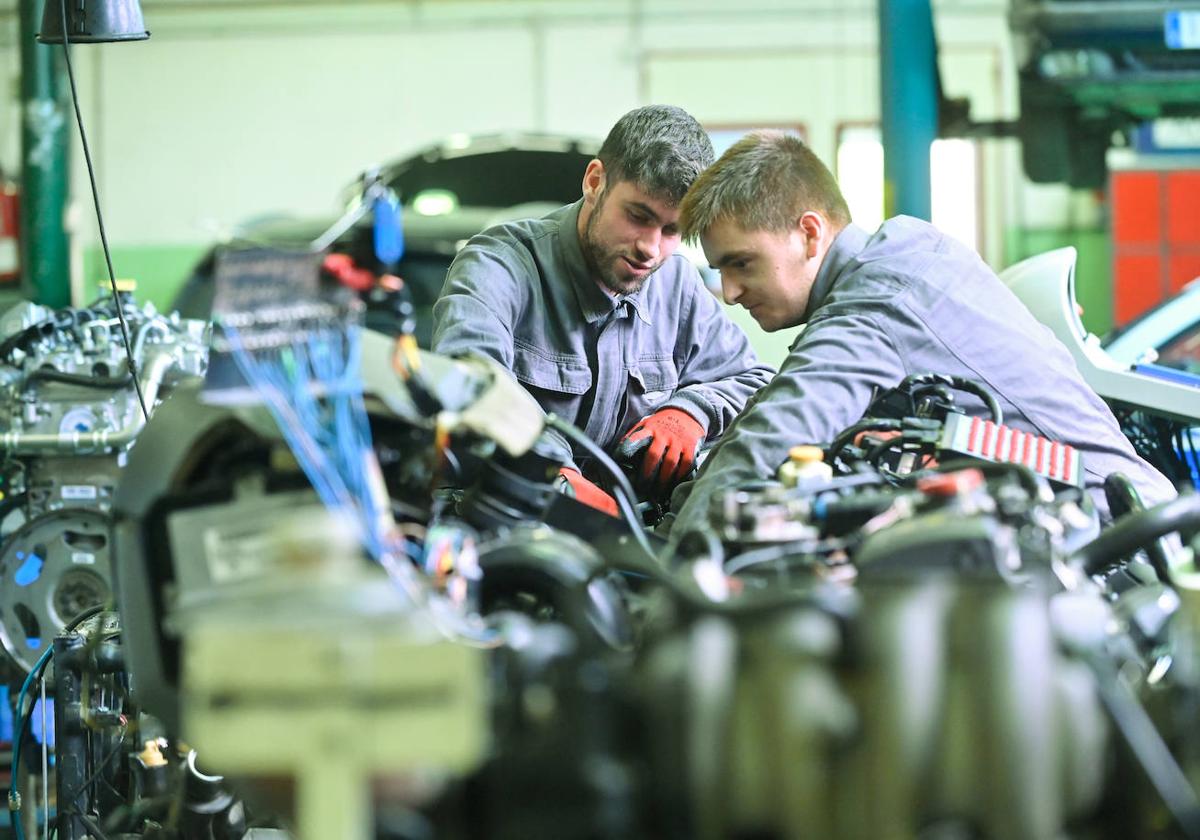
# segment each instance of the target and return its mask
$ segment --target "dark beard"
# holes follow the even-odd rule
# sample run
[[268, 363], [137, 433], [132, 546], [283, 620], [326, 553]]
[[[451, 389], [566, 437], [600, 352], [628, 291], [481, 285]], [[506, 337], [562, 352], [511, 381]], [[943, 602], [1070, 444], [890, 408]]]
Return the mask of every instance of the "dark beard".
[[639, 291], [647, 280], [656, 272], [659, 266], [642, 278], [638, 279], [624, 280], [618, 277], [613, 267], [624, 255], [621, 251], [603, 249], [594, 242], [593, 230], [607, 197], [605, 189], [598, 198], [596, 205], [588, 219], [580, 244], [584, 258], [593, 276], [607, 289], [619, 295], [631, 295]]

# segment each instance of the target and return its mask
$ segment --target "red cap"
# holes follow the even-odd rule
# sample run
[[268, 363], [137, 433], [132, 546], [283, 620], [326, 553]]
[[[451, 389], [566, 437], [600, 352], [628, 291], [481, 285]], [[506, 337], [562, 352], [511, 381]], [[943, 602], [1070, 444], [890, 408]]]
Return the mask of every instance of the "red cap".
[[918, 490], [930, 496], [939, 497], [949, 497], [969, 492], [983, 485], [984, 481], [984, 475], [980, 470], [972, 468], [952, 472], [935, 474], [919, 479], [916, 486]]

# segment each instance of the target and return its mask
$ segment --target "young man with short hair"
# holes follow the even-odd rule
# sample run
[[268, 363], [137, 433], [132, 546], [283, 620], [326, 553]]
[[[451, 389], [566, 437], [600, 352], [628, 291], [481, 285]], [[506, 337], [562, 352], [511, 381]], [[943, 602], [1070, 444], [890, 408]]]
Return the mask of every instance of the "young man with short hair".
[[[671, 500], [678, 513], [671, 537], [701, 528], [707, 518], [711, 496], [720, 490], [773, 475], [793, 444], [825, 444], [862, 417], [874, 397], [915, 373], [938, 372], [976, 380], [997, 395], [1008, 426], [1071, 445], [1080, 451], [1086, 484], [1105, 519], [1108, 515], [1102, 487], [1106, 475], [1120, 470], [1133, 480], [1148, 506], [1175, 496], [1171, 483], [1136, 454], [1107, 406], [1082, 379], [1067, 349], [1025, 308], [975, 252], [925, 222], [905, 216], [889, 219], [873, 235], [853, 224], [846, 203], [831, 173], [800, 139], [777, 132], [755, 132], [739, 141], [697, 179], [680, 205], [683, 236], [700, 239], [711, 266], [720, 270], [725, 301], [742, 305], [768, 331], [806, 324], [774, 379], [734, 424], [707, 460], [696, 482], [682, 485]], [[972, 414], [983, 414], [983, 402], [966, 394], [959, 402]]]
[[[713, 161], [712, 145], [702, 127], [681, 108], [647, 105], [621, 117], [583, 174], [583, 199], [541, 218], [500, 224], [472, 238], [454, 260], [434, 312], [433, 350], [440, 353], [483, 352], [510, 369], [544, 409], [576, 424], [605, 449], [623, 440], [651, 442], [641, 461], [643, 476], [665, 493], [690, 471], [700, 442], [717, 438], [773, 371], [759, 363], [743, 332], [726, 317], [690, 262], [675, 252], [680, 242], [678, 203], [699, 173]], [[539, 449], [565, 462], [563, 475], [581, 501], [615, 512], [614, 500], [582, 475], [569, 443], [548, 431]]]

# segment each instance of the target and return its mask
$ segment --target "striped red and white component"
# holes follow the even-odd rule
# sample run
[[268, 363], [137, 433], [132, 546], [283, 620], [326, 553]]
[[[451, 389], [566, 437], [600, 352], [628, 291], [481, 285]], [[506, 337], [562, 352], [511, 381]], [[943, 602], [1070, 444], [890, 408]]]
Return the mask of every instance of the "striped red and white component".
[[1018, 463], [1051, 480], [1075, 486], [1082, 486], [1083, 480], [1079, 453], [1074, 447], [975, 417], [953, 414], [947, 417], [939, 445], [939, 450], [989, 461]]

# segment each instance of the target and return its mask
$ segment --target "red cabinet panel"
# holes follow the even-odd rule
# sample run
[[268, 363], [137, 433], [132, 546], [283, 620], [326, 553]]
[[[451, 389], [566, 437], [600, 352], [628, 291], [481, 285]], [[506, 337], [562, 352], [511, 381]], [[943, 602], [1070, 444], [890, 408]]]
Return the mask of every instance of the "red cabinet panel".
[[1200, 248], [1192, 252], [1171, 254], [1168, 261], [1169, 294], [1174, 294], [1190, 281], [1200, 276]]
[[1159, 172], [1113, 172], [1112, 181], [1112, 209], [1114, 242], [1126, 244], [1157, 244], [1162, 236], [1161, 212], [1163, 204]]
[[1115, 293], [1114, 314], [1117, 324], [1124, 324], [1151, 308], [1163, 298], [1162, 269], [1162, 258], [1156, 254], [1119, 254], [1115, 255], [1114, 289]]
[[1114, 318], [1118, 327], [1160, 302], [1200, 274], [1200, 170], [1165, 169], [1118, 170], [1111, 172], [1110, 189], [1112, 226]]
[[1167, 241], [1172, 245], [1193, 245], [1200, 246], [1200, 172], [1193, 171], [1165, 172], [1166, 189]]

